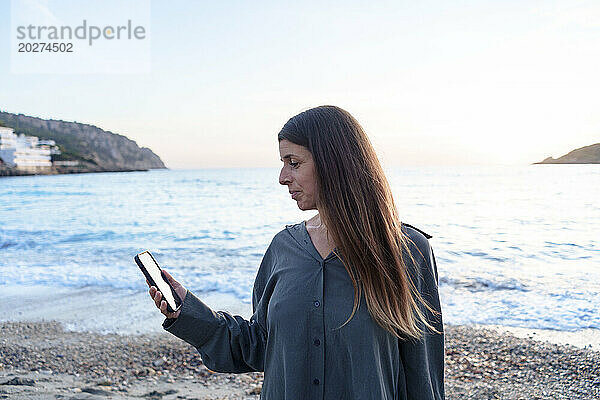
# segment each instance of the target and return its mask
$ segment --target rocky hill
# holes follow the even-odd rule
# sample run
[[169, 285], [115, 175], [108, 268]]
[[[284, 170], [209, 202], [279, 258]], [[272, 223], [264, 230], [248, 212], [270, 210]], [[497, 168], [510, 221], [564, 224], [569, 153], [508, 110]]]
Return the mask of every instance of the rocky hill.
[[600, 164], [600, 142], [592, 145], [587, 146], [576, 149], [556, 159], [549, 157], [540, 162], [533, 163], [535, 164]]
[[42, 139], [53, 139], [59, 147], [62, 154], [58, 156], [53, 156], [53, 161], [78, 161], [79, 165], [75, 167], [58, 167], [54, 173], [85, 172], [126, 171], [166, 168], [162, 161], [152, 150], [144, 147], [140, 148], [135, 142], [122, 135], [107, 131], [92, 125], [75, 122], [70, 122], [59, 120], [49, 120], [18, 114], [14, 114], [0, 111], [0, 124], [14, 129], [17, 134], [23, 133], [27, 135], [36, 136]]

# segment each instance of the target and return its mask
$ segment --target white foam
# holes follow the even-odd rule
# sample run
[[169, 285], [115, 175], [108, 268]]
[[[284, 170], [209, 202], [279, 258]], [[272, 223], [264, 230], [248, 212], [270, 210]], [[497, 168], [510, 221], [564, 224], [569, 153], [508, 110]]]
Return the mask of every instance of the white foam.
[[[162, 331], [162, 324], [164, 317], [155, 306], [148, 293], [131, 290], [92, 287], [77, 289], [42, 286], [3, 286], [3, 300], [0, 304], [0, 321], [57, 321], [63, 323], [67, 329], [77, 331], [90, 331], [104, 333], [135, 334], [158, 332]], [[249, 319], [251, 312], [250, 306], [242, 303], [232, 295], [220, 293], [211, 293], [206, 295], [198, 294], [199, 298], [215, 311], [225, 311]]]

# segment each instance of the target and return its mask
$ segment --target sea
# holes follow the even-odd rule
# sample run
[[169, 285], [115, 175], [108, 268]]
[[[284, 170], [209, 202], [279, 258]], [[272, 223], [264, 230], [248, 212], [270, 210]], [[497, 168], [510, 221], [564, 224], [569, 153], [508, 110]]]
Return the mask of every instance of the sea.
[[[69, 330], [129, 334], [160, 332], [163, 318], [148, 295], [146, 281], [132, 258], [137, 252], [150, 249], [161, 266], [214, 309], [249, 318], [252, 313], [251, 297], [254, 279], [263, 255], [273, 236], [288, 225], [310, 219], [317, 211], [300, 211], [278, 179], [278, 168], [152, 170], [147, 172], [105, 173], [0, 178], [0, 321], [58, 320]], [[572, 334], [600, 332], [600, 165], [527, 165], [523, 166], [399, 167], [385, 170], [402, 220], [434, 236], [430, 240], [437, 263], [443, 320], [447, 324], [523, 328]]]

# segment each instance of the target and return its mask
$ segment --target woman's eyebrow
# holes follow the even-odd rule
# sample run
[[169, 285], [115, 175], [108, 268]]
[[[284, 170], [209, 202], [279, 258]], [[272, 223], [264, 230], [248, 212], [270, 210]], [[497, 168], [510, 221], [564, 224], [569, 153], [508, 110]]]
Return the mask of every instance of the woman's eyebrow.
[[289, 154], [288, 154], [284, 156], [279, 160], [283, 161], [283, 159], [294, 157], [298, 157], [297, 156], [291, 153]]

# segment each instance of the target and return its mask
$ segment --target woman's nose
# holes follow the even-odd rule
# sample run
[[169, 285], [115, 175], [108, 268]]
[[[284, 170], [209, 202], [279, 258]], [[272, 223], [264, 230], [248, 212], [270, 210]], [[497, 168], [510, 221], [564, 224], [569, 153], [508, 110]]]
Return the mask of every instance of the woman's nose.
[[279, 183], [282, 185], [286, 185], [290, 183], [291, 182], [291, 178], [289, 173], [285, 167], [284, 166], [281, 170], [279, 177]]

